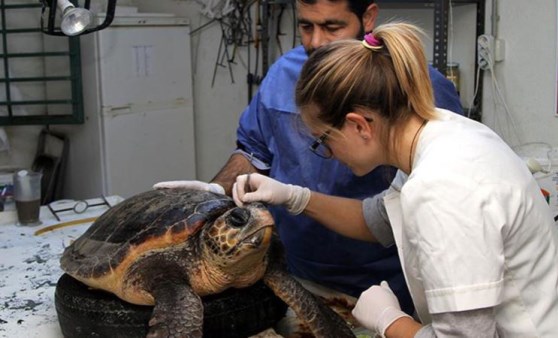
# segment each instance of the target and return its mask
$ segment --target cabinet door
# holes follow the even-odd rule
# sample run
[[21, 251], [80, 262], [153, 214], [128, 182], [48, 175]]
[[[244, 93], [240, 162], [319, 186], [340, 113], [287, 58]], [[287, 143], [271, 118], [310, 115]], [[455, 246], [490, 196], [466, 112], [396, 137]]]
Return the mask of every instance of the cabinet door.
[[109, 196], [114, 194], [126, 197], [151, 189], [153, 184], [162, 180], [195, 179], [195, 153], [193, 133], [191, 129], [191, 107], [184, 106], [179, 108], [144, 111], [131, 111], [110, 116], [104, 116], [105, 146], [105, 162], [106, 192]]
[[122, 26], [114, 25], [109, 28], [99, 32], [98, 59], [101, 65], [100, 76], [103, 107], [117, 107], [131, 105], [172, 103], [177, 100], [184, 101], [188, 104], [192, 104], [192, 84], [189, 30], [188, 26], [182, 26], [160, 25], [156, 26], [148, 25]]
[[189, 31], [188, 26], [150, 25], [116, 26], [99, 32], [98, 57], [100, 72], [103, 145], [105, 168], [105, 190], [107, 194], [116, 194], [125, 197], [150, 189], [153, 184], [162, 180], [195, 178], [195, 154]]

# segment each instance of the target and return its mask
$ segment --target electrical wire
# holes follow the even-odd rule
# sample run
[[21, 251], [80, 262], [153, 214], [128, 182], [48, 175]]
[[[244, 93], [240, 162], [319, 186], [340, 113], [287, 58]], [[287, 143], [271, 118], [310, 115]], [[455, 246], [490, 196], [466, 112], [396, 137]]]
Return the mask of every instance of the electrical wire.
[[[498, 99], [505, 112], [503, 117], [504, 119], [501, 126], [502, 131], [500, 132], [503, 134], [507, 133], [507, 135], [501, 135], [506, 139], [509, 144], [513, 145], [515, 143], [511, 140], [515, 137], [517, 144], [522, 144], [520, 130], [514, 117], [513, 116], [501, 89], [494, 66], [495, 65], [493, 45], [492, 44], [490, 52], [486, 54], [485, 59], [487, 62], [491, 85], [492, 93], [495, 94], [493, 98], [494, 116], [494, 124], [495, 128], [500, 125], [499, 120], [500, 114], [498, 114]], [[492, 19], [491, 32], [495, 42], [498, 37], [498, 24], [499, 20], [498, 7], [498, 0], [492, 0], [492, 13], [491, 17]]]
[[471, 119], [471, 113], [475, 107], [473, 106], [476, 98], [477, 98], [479, 86], [481, 69], [482, 68], [478, 67], [475, 76], [475, 83], [474, 85], [473, 94], [468, 102], [468, 108], [466, 116]]
[[[194, 0], [202, 6], [201, 13], [210, 20], [191, 31], [191, 35], [195, 34], [218, 23], [221, 31], [221, 37], [219, 45], [211, 83], [212, 88], [217, 78], [217, 70], [221, 67], [227, 67], [232, 83], [235, 83], [232, 68], [237, 59], [247, 71], [248, 93], [248, 100], [252, 98], [252, 86], [260, 83], [264, 74], [258, 74], [265, 72], [268, 60], [261, 60], [266, 56], [265, 49], [272, 39], [269, 35], [263, 40], [262, 35], [268, 31], [263, 31], [265, 24], [269, 25], [268, 21], [274, 19], [276, 14], [272, 11], [262, 12], [268, 3], [260, 0]], [[281, 33], [281, 26], [287, 4], [279, 4], [279, 6], [270, 6], [269, 9], [279, 9], [276, 18], [276, 35], [274, 40], [277, 44], [280, 56], [284, 53], [281, 36], [286, 34]], [[295, 4], [291, 2], [293, 14], [293, 49], [296, 45], [296, 15]], [[247, 64], [242, 53], [237, 53], [240, 47], [246, 47], [247, 57]], [[252, 11], [256, 13], [252, 18]], [[252, 47], [255, 51], [253, 55]]]
[[496, 128], [497, 123], [496, 119], [500, 116], [497, 113], [498, 107], [496, 98], [500, 100], [505, 113], [505, 119], [504, 124], [502, 127], [502, 132], [507, 131], [508, 135], [502, 135], [503, 137], [507, 136], [507, 142], [511, 145], [513, 145], [512, 138], [514, 135], [516, 138], [517, 144], [522, 144], [521, 139], [520, 130], [517, 125], [515, 120], [508, 106], [499, 84], [497, 78], [494, 67], [493, 52], [487, 54], [488, 68], [491, 79], [492, 89], [492, 93], [497, 95], [493, 99], [494, 108], [495, 125]]
[[276, 31], [276, 35], [275, 37], [277, 45], [279, 49], [279, 55], [283, 55], [284, 51], [283, 50], [280, 36], [285, 35], [287, 34], [281, 32], [281, 26], [284, 10], [285, 12], [286, 5], [282, 4], [281, 3], [279, 12], [277, 16]]

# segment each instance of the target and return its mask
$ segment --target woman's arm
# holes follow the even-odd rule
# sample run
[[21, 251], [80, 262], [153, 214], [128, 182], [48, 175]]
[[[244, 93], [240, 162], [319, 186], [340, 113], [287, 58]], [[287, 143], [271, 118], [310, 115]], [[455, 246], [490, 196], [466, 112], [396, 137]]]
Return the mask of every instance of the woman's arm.
[[331, 196], [312, 191], [310, 199], [303, 213], [314, 219], [329, 229], [338, 233], [344, 236], [359, 240], [372, 241], [377, 241], [366, 224], [363, 214], [363, 204], [360, 200]]
[[471, 338], [483, 337], [490, 338], [499, 338], [497, 327], [492, 308], [466, 311], [435, 314], [432, 315], [432, 324], [420, 327], [420, 324], [407, 317], [400, 318], [387, 328], [385, 332], [385, 337], [390, 338], [427, 338], [448, 337]]
[[281, 183], [269, 177], [258, 174], [239, 175], [232, 189], [234, 201], [239, 205], [258, 201], [276, 205], [282, 205], [292, 214], [304, 213], [308, 216], [316, 220], [331, 230], [348, 237], [355, 239], [369, 241], [377, 241], [366, 224], [363, 212], [363, 202], [359, 200], [332, 196], [310, 191], [309, 189], [294, 185]]

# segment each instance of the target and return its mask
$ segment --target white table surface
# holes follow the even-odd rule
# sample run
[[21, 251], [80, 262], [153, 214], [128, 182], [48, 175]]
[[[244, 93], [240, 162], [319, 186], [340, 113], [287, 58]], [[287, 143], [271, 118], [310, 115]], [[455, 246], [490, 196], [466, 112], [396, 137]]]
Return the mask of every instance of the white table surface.
[[[49, 226], [67, 222], [76, 221], [98, 216], [108, 210], [107, 206], [89, 207], [82, 215], [71, 212], [57, 213], [61, 220], [57, 220], [46, 206], [42, 206], [40, 213], [41, 224], [33, 227], [17, 225], [15, 211], [0, 212], [0, 337], [62, 338], [54, 302], [55, 285], [63, 272], [60, 267], [59, 260], [65, 248], [81, 235], [92, 223], [91, 221], [60, 228], [37, 235], [35, 232]], [[290, 309], [283, 320], [278, 323], [276, 330], [266, 331], [253, 337], [286, 337], [300, 329], [294, 313]], [[334, 304], [354, 304], [356, 299], [332, 291], [310, 282], [299, 280], [303, 285], [313, 293], [322, 297], [335, 299]], [[360, 327], [354, 327], [355, 334], [359, 337], [370, 337], [368, 332]], [[105, 198], [113, 206], [123, 200], [119, 195]], [[350, 310], [343, 308], [337, 312], [346, 314], [342, 317], [349, 317]], [[91, 204], [96, 204], [103, 201], [99, 198], [86, 201]]]
[[[61, 220], [57, 220], [45, 205], [41, 207], [40, 218], [42, 224], [35, 226], [17, 226], [15, 211], [0, 212], [0, 337], [24, 337], [57, 338], [62, 337], [54, 304], [54, 294], [57, 281], [63, 273], [59, 265], [59, 260], [65, 247], [78, 237], [91, 225], [90, 221], [53, 230], [39, 235], [34, 235], [36, 231], [51, 225], [98, 216], [108, 209], [108, 205], [90, 207], [83, 214], [76, 214], [69, 212], [57, 213]], [[105, 198], [112, 206], [123, 200], [118, 196], [112, 196]], [[86, 201], [91, 204], [98, 204], [102, 199], [92, 199]]]

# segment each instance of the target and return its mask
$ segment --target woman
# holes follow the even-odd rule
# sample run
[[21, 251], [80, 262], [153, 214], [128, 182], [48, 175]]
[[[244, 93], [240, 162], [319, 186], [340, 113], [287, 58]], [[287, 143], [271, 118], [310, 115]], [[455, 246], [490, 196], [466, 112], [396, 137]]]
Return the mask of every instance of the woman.
[[[241, 204], [256, 201], [285, 206], [292, 213], [304, 213], [336, 232], [356, 239], [377, 241], [386, 246], [396, 244], [419, 322], [402, 312], [396, 299], [386, 282], [363, 292], [352, 313], [362, 325], [388, 337], [421, 337], [444, 336], [471, 337], [558, 337], [558, 240], [551, 212], [527, 167], [495, 133], [480, 123], [434, 107], [426, 60], [417, 28], [404, 22], [378, 26], [363, 42], [339, 41], [316, 50], [305, 65], [297, 86], [296, 98], [303, 120], [317, 139], [309, 148], [319, 156], [334, 157], [351, 168], [355, 175], [364, 175], [380, 165], [390, 165], [399, 169], [391, 187], [380, 196], [360, 201], [324, 195], [301, 187], [283, 184], [261, 175], [239, 176], [233, 192], [236, 203]], [[348, 228], [344, 224], [359, 224]]]

